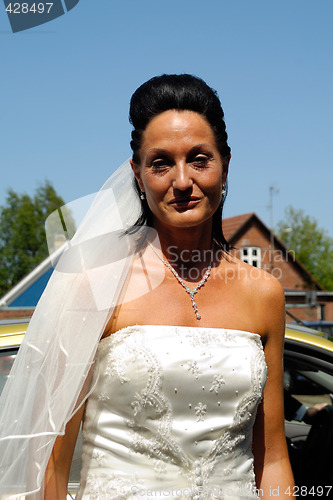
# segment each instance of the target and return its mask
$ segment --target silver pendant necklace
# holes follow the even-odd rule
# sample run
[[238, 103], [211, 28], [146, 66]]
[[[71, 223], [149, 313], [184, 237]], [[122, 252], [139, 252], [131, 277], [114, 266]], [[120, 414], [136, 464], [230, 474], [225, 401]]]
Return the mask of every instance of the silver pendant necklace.
[[168, 262], [159, 255], [151, 244], [149, 242], [149, 245], [157, 256], [162, 262], [171, 272], [189, 295], [190, 295], [192, 303], [192, 308], [193, 306], [197, 319], [200, 320], [201, 316], [199, 313], [198, 308], [194, 296], [202, 286], [203, 286], [210, 276], [211, 270], [212, 256], [211, 261], [201, 281], [192, 289], [186, 285], [186, 284], [179, 275], [169, 262]]

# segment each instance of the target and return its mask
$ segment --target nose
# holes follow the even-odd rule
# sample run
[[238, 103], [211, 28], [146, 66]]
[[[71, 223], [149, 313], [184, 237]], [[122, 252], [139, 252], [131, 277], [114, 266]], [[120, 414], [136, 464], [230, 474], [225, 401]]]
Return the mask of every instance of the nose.
[[187, 190], [193, 186], [193, 180], [191, 176], [191, 172], [190, 167], [184, 162], [175, 165], [175, 175], [173, 183], [173, 188], [177, 190], [183, 191]]

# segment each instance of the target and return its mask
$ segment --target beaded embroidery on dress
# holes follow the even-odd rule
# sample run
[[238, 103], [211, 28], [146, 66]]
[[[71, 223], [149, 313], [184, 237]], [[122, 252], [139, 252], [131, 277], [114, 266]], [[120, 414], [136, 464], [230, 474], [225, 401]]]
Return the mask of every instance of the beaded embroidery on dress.
[[252, 428], [266, 379], [266, 366], [260, 336], [252, 333], [234, 330], [164, 326], [133, 326], [121, 330], [101, 341], [96, 358], [93, 380], [93, 390], [88, 400], [83, 431], [84, 441], [80, 489], [76, 498], [80, 500], [126, 500], [170, 497], [180, 499], [198, 499], [252, 500], [258, 498], [254, 480], [252, 446]]

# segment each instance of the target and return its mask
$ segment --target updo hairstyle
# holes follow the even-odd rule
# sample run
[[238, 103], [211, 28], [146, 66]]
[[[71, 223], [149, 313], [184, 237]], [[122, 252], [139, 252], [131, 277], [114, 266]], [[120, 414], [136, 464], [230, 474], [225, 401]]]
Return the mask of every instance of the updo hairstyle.
[[[129, 120], [134, 128], [131, 135], [132, 139], [130, 143], [133, 153], [132, 158], [135, 164], [140, 165], [139, 151], [141, 146], [142, 135], [151, 119], [163, 112], [171, 109], [178, 110], [187, 110], [196, 112], [204, 116], [212, 128], [215, 136], [217, 147], [223, 161], [228, 161], [230, 156], [230, 148], [227, 142], [228, 137], [224, 120], [224, 113], [216, 91], [211, 88], [200, 78], [187, 74], [166, 74], [154, 77], [143, 84], [136, 90], [132, 96], [130, 103]], [[228, 251], [230, 247], [223, 234], [222, 229], [222, 210], [225, 198], [225, 193], [218, 208], [213, 217], [213, 239], [217, 245]], [[135, 231], [135, 227], [146, 225], [152, 226], [153, 219], [152, 214], [146, 200], [141, 200], [142, 213], [131, 232]], [[135, 187], [139, 197], [141, 192], [135, 178]]]

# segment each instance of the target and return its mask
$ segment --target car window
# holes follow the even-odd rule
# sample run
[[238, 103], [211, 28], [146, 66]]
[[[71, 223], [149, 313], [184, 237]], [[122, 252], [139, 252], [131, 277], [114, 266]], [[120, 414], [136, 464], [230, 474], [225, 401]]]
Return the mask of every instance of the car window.
[[325, 402], [332, 405], [333, 383], [333, 375], [324, 371], [313, 364], [305, 363], [299, 361], [294, 358], [285, 357], [284, 386], [287, 392], [303, 404], [309, 407], [317, 403]]
[[5, 350], [0, 350], [0, 395], [6, 382], [10, 371], [14, 361], [17, 351], [17, 349], [6, 349], [8, 350], [3, 349]]

